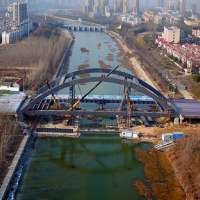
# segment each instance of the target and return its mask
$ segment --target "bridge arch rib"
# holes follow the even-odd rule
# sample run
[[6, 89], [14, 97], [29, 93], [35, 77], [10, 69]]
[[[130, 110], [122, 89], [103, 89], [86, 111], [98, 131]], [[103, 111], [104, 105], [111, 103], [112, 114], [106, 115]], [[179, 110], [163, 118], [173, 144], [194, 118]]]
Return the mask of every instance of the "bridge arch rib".
[[[60, 80], [64, 79], [63, 80], [64, 83], [66, 80], [71, 78], [74, 77], [86, 74], [95, 74], [103, 73], [107, 74], [111, 72], [112, 69], [102, 68], [87, 68], [89, 69], [84, 69], [75, 71], [73, 72], [67, 73], [60, 77], [56, 77], [58, 78], [50, 82], [50, 86], [55, 88], [56, 84], [60, 83]], [[160, 92], [150, 85], [144, 81], [131, 74], [121, 71], [117, 70], [112, 73], [112, 74], [124, 78], [122, 79], [126, 78], [129, 80], [137, 80], [142, 86], [147, 88], [158, 96], [164, 99], [166, 99]], [[39, 93], [43, 93], [44, 91], [48, 90], [48, 88], [45, 84], [45, 86], [39, 89]]]
[[163, 96], [160, 96], [160, 93], [155, 93], [150, 89], [148, 87], [144, 87], [138, 80], [137, 78], [134, 82], [134, 80], [128, 80], [122, 79], [124, 80], [114, 77], [107, 77], [107, 78], [100, 76], [102, 77], [94, 77], [82, 78], [78, 79], [70, 80], [61, 84], [51, 88], [40, 94], [31, 101], [30, 100], [29, 104], [22, 108], [21, 112], [28, 114], [29, 110], [31, 110], [34, 105], [39, 103], [44, 99], [53, 93], [54, 94], [59, 91], [65, 88], [68, 88], [74, 85], [81, 84], [83, 84], [91, 82], [96, 82], [101, 81], [109, 83], [114, 83], [116, 84], [129, 86], [130, 88], [134, 89], [139, 92], [143, 93], [148, 96], [154, 99], [157, 103], [163, 110], [163, 111], [167, 111], [171, 108], [166, 98], [163, 98]]

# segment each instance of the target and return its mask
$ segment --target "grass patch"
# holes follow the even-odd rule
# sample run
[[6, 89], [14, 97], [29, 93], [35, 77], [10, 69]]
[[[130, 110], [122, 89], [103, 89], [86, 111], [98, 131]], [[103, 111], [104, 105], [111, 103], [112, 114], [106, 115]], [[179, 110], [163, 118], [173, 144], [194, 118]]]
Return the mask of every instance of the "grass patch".
[[200, 83], [200, 75], [192, 75], [192, 80], [194, 80], [196, 82]]

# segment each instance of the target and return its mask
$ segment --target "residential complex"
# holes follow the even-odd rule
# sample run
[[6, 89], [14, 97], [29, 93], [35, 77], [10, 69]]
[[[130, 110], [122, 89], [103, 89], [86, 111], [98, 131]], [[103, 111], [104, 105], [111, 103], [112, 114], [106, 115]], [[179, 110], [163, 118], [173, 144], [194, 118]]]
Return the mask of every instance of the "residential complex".
[[128, 13], [128, 0], [123, 0], [123, 13], [126, 14]]
[[129, 4], [131, 4], [132, 11], [131, 14], [134, 15], [139, 16], [140, 12], [140, 7], [139, 0], [113, 0], [112, 2], [112, 6], [109, 0], [85, 0], [84, 9], [85, 14], [87, 14], [91, 16], [108, 16], [108, 12], [110, 13], [109, 17], [112, 13], [114, 15], [119, 13], [122, 14], [128, 14], [131, 9], [129, 8]]
[[133, 1], [132, 6], [133, 4], [133, 15], [134, 13], [137, 17], [139, 15], [140, 11], [139, 4], [139, 0], [131, 0]]
[[30, 26], [29, 21], [28, 13], [28, 9], [27, 2], [22, 0], [19, 0], [15, 2], [8, 5], [7, 10], [5, 14], [3, 26], [2, 31], [2, 44], [7, 44], [17, 42], [15, 41], [19, 40], [28, 35]]
[[200, 28], [194, 28], [192, 31], [192, 35], [197, 38], [200, 38]]
[[159, 45], [157, 46], [161, 48], [166, 51], [164, 52], [168, 55], [171, 56], [176, 60], [181, 63], [186, 73], [186, 74], [190, 74], [194, 73], [196, 74], [200, 74], [200, 46], [195, 44], [176, 44], [172, 42], [168, 42], [165, 38], [161, 37], [159, 37], [156, 39], [156, 43]]
[[183, 18], [185, 16], [186, 6], [186, 0], [180, 0], [180, 13]]

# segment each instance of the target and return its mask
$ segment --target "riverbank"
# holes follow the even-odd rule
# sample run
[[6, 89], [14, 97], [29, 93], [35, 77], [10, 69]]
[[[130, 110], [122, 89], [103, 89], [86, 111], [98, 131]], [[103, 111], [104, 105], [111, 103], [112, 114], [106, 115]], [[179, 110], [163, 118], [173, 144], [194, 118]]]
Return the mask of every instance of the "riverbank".
[[[175, 174], [176, 178], [180, 184], [184, 191], [186, 196], [184, 199], [189, 200], [193, 200], [200, 199], [200, 188], [199, 173], [200, 159], [199, 155], [200, 141], [200, 125], [196, 124], [192, 125], [173, 125], [167, 124], [163, 128], [155, 127], [146, 127], [142, 126], [133, 128], [135, 131], [143, 133], [142, 141], [149, 141], [155, 144], [162, 143], [161, 136], [164, 133], [178, 132], [182, 132], [186, 134], [187, 138], [183, 140], [177, 141], [175, 145], [167, 149], [162, 152], [155, 153], [154, 150], [151, 154], [158, 154], [158, 159], [161, 154], [162, 158], [166, 160], [165, 162], [169, 162], [171, 166], [170, 170], [173, 169], [173, 174]], [[144, 156], [148, 157], [149, 152], [144, 152], [138, 156], [142, 155], [142, 161], [145, 165], [150, 166], [148, 159], [144, 159], [143, 160]], [[140, 182], [139, 186], [142, 186]], [[149, 174], [148, 170], [146, 173]]]
[[0, 188], [0, 198], [1, 200], [6, 199], [7, 196], [9, 191], [10, 187], [12, 187], [14, 176], [15, 175], [18, 168], [19, 168], [19, 164], [26, 147], [28, 143], [30, 136], [31, 135], [27, 135], [23, 137], [22, 142], [21, 142], [13, 160], [10, 166], [9, 167], [8, 173], [6, 175]]
[[6, 116], [1, 116], [0, 119], [0, 186], [2, 182], [14, 157], [17, 150], [23, 137], [22, 133], [21, 135], [21, 130], [14, 117]]
[[159, 87], [149, 76], [145, 71], [142, 66], [141, 64], [134, 55], [134, 50], [129, 49], [123, 40], [123, 38], [118, 34], [112, 31], [106, 31], [106, 32], [110, 37], [116, 41], [119, 47], [126, 56], [128, 53], [130, 62], [132, 64], [132, 68], [130, 69], [134, 72], [132, 73], [135, 74], [140, 78], [148, 83], [152, 86], [156, 88], [160, 88]]
[[157, 151], [153, 149], [147, 150], [142, 150], [138, 149], [136, 152], [139, 159], [144, 165], [144, 171], [146, 179], [145, 181], [139, 180], [136, 181], [135, 185], [137, 188], [141, 196], [145, 197], [145, 199], [169, 200], [185, 200], [185, 195], [184, 191], [182, 187], [177, 179], [176, 175], [173, 170], [170, 163], [166, 158], [166, 156], [164, 152]]
[[[159, 154], [153, 158], [155, 158], [154, 162], [160, 162], [160, 158], [164, 159], [166, 163], [169, 163], [168, 169], [162, 171], [168, 170], [172, 171], [175, 177], [175, 180], [178, 181], [179, 188], [184, 188], [179, 190], [178, 194], [174, 193], [177, 199], [185, 199], [192, 200], [200, 198], [197, 193], [199, 185], [196, 183], [195, 189], [190, 186], [194, 184], [196, 179], [190, 180], [183, 177], [193, 177], [194, 175], [198, 176], [198, 174], [195, 170], [200, 163], [198, 161], [195, 166], [194, 165], [192, 170], [189, 165], [192, 161], [188, 163], [187, 161], [183, 166], [188, 166], [186, 167], [180, 167], [179, 163], [180, 161], [181, 154], [174, 159], [171, 159], [175, 157], [170, 155], [177, 155], [178, 151], [175, 147], [170, 152], [168, 151], [164, 152], [161, 156], [159, 152], [156, 153], [152, 152], [153, 153], [147, 152], [139, 154], [139, 156], [144, 165], [146, 169], [146, 173], [147, 177], [150, 181], [149, 186], [150, 184], [151, 192], [149, 193], [153, 192], [152, 189], [155, 190], [154, 193], [159, 198], [161, 190], [154, 188], [156, 184], [152, 178], [149, 174], [148, 166], [154, 165], [150, 163], [148, 158], [149, 154]], [[176, 131], [183, 132], [190, 136], [195, 135], [199, 135], [200, 130], [200, 126], [196, 125], [182, 126], [176, 126], [168, 124], [164, 128], [152, 127], [154, 128], [148, 127], [149, 128], [143, 127], [138, 127], [134, 128], [134, 132], [135, 131], [143, 133], [142, 141], [150, 142], [157, 144], [161, 141], [161, 134], [164, 133]], [[118, 34], [112, 31], [106, 32], [117, 42], [119, 46], [125, 54], [129, 54], [129, 59], [131, 63], [133, 68], [133, 72], [140, 78], [144, 80], [154, 87], [161, 91], [167, 96], [168, 94], [164, 91], [159, 86], [150, 75], [146, 72], [137, 56], [133, 56], [136, 52], [133, 50], [128, 48], [122, 37]], [[178, 91], [184, 98], [189, 99], [193, 98], [191, 93], [181, 87], [178, 87]], [[143, 193], [148, 196], [148, 191], [144, 191], [146, 187], [144, 183], [138, 182], [138, 186], [140, 186], [139, 191], [143, 188]], [[169, 199], [166, 191], [162, 199]], [[165, 184], [172, 188], [172, 186], [168, 180]], [[188, 172], [187, 168], [190, 168], [190, 171]], [[191, 142], [189, 139], [188, 143], [191, 144]], [[184, 192], [186, 197], [183, 198]], [[190, 148], [192, 148], [192, 144]], [[159, 187], [158, 185], [155, 187]]]
[[[46, 80], [50, 80], [54, 77], [58, 77], [62, 73], [64, 73], [62, 68], [68, 65], [68, 60], [70, 55], [70, 51], [73, 44], [73, 38], [71, 34], [67, 32], [56, 28], [51, 30], [48, 28], [43, 27], [41, 30], [37, 30], [37, 32], [34, 32], [32, 36], [25, 40], [13, 45], [4, 46], [0, 48], [0, 53], [4, 50], [3, 54], [0, 54], [0, 60], [4, 60], [4, 62], [0, 64], [0, 77], [5, 81], [13, 82], [17, 81], [22, 80], [23, 88], [29, 90], [31, 94]], [[0, 186], [7, 172], [23, 138], [22, 129], [19, 125], [15, 117], [10, 117], [6, 116], [0, 118], [0, 126], [2, 131], [0, 131]], [[15, 74], [16, 69], [18, 73]], [[44, 57], [44, 52], [46, 53]]]
[[179, 181], [184, 189], [186, 196], [186, 200], [199, 200], [200, 198], [200, 177], [199, 173], [200, 161], [200, 156], [199, 152], [200, 146], [200, 135], [198, 131], [198, 134], [191, 136], [187, 138], [182, 141], [177, 142], [177, 143], [174, 147], [169, 149], [165, 152], [167, 156], [167, 157], [170, 162]]
[[[129, 61], [132, 65], [132, 69], [135, 74], [140, 78], [144, 80], [155, 88], [156, 88], [161, 91], [166, 96], [171, 95], [169, 92], [168, 86], [166, 86], [156, 79], [159, 77], [154, 77], [154, 73], [149, 73], [150, 69], [147, 70], [148, 63], [145, 63], [145, 61], [142, 61], [140, 55], [138, 55], [138, 51], [136, 49], [132, 48], [130, 49], [124, 40], [121, 35], [113, 31], [110, 30], [106, 32], [115, 40], [124, 53], [124, 55], [128, 54], [129, 60]], [[179, 87], [177, 87], [178, 93], [179, 91], [178, 97], [180, 96], [186, 99], [193, 99], [193, 95], [185, 88], [181, 86]], [[145, 64], [145, 65], [143, 64], [144, 62]]]
[[36, 90], [47, 80], [51, 80], [57, 70], [59, 64], [65, 52], [66, 48], [71, 41], [71, 35], [64, 32], [60, 29], [47, 24], [40, 27], [27, 38], [14, 44], [6, 45], [0, 47], [0, 76], [3, 82], [19, 83], [21, 87], [27, 90]]

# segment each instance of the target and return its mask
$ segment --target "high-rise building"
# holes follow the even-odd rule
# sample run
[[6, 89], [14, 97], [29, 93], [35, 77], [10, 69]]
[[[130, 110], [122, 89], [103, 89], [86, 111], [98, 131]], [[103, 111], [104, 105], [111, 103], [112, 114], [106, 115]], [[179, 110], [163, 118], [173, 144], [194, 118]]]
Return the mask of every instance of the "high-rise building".
[[9, 1], [7, 0], [0, 0], [0, 9], [5, 9], [8, 5]]
[[6, 44], [13, 43], [18, 40], [22, 39], [23, 37], [28, 36], [29, 32], [29, 22], [28, 13], [27, 2], [22, 0], [18, 0], [13, 3], [9, 4], [9, 5], [7, 8], [7, 13], [6, 11], [5, 17], [4, 30], [2, 34], [2, 44]]
[[167, 8], [171, 10], [173, 10], [177, 9], [177, 7], [178, 1], [176, 0], [168, 0], [167, 3]]
[[94, 6], [94, 13], [97, 15], [101, 16], [105, 16], [106, 4], [107, 1], [105, 0], [96, 0], [96, 2]]
[[123, 0], [123, 12], [124, 14], [128, 13], [128, 0]]
[[108, 9], [108, 1], [106, 0], [97, 0], [97, 2], [98, 14], [101, 16], [105, 16], [106, 9]]
[[89, 0], [89, 10], [91, 13], [94, 9], [95, 0], [94, 2], [94, 0]]
[[180, 13], [183, 18], [185, 16], [186, 4], [186, 0], [180, 0]]
[[113, 9], [114, 13], [117, 13], [122, 11], [122, 6], [123, 8], [122, 1], [124, 0], [113, 0]]
[[165, 1], [163, 0], [158, 0], [158, 7], [163, 8], [165, 4]]
[[113, 0], [113, 12], [116, 13], [117, 13], [118, 3], [117, 4], [118, 1], [117, 0]]
[[133, 13], [138, 16], [140, 11], [139, 10], [139, 0], [132, 0], [132, 3]]
[[192, 14], [196, 14], [197, 12], [197, 8], [199, 7], [195, 4], [192, 4], [191, 9], [192, 7]]
[[27, 3], [24, 1], [20, 1], [20, 0], [18, 1], [13, 3], [9, 5], [8, 10], [8, 11], [10, 14], [12, 18], [12, 21], [17, 25], [15, 26], [19, 26], [26, 21], [28, 21], [28, 14]]
[[85, 0], [85, 13], [89, 13], [94, 11], [94, 0]]

